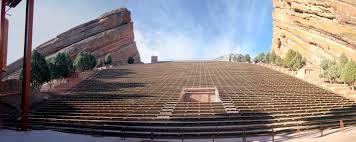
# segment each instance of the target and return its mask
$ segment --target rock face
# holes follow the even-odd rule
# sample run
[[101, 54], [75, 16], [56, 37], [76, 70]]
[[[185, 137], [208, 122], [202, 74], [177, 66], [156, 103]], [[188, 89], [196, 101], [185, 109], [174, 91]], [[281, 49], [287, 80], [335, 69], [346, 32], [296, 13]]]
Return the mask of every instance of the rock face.
[[334, 59], [344, 53], [347, 57], [356, 61], [356, 0], [273, 0], [273, 39], [272, 43], [273, 45], [272, 49], [279, 55], [283, 57], [288, 50], [288, 49], [292, 49], [302, 54], [307, 59], [308, 63], [315, 65], [319, 65], [321, 59], [325, 58]]
[[[140, 56], [136, 47], [134, 39], [133, 23], [131, 21], [130, 12], [125, 8], [121, 8], [105, 13], [98, 18], [73, 28], [59, 35], [55, 38], [44, 43], [35, 49], [44, 55], [48, 58], [54, 57], [60, 52], [64, 52], [68, 53], [73, 60], [77, 54], [84, 51], [89, 52], [93, 54], [98, 58], [104, 58], [107, 54], [111, 53], [113, 60], [113, 64], [127, 64], [127, 61], [130, 56], [134, 58], [136, 63], [140, 62]], [[22, 66], [22, 58], [7, 66], [6, 75], [12, 74], [19, 70]]]

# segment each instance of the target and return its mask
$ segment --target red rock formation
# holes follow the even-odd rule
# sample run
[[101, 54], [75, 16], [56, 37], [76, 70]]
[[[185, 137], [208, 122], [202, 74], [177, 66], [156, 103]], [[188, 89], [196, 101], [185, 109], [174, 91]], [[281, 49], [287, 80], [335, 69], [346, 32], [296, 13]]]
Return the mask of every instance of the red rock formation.
[[298, 51], [306, 58], [308, 62], [318, 66], [321, 59], [326, 58], [332, 59], [338, 57], [343, 53], [350, 58], [356, 61], [356, 0], [273, 0], [273, 49], [278, 55], [284, 56], [288, 49], [292, 49]]
[[[48, 58], [55, 57], [57, 53], [62, 52], [68, 53], [73, 60], [77, 54], [84, 51], [89, 52], [93, 54], [98, 58], [102, 58], [111, 52], [113, 60], [113, 64], [127, 64], [127, 61], [130, 56], [134, 57], [136, 63], [140, 62], [140, 56], [136, 47], [134, 39], [133, 23], [131, 21], [130, 12], [125, 8], [121, 8], [106, 13], [102, 15], [98, 18], [73, 28], [59, 35], [55, 38], [44, 43], [35, 49], [44, 55]], [[22, 58], [7, 66], [6, 75], [15, 74], [22, 66]]]

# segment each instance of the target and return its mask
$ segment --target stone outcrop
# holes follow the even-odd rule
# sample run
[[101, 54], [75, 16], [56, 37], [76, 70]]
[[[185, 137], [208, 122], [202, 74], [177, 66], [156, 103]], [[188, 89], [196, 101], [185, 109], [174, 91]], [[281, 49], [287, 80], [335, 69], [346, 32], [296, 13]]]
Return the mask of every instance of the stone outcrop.
[[[136, 63], [140, 62], [140, 56], [136, 47], [134, 39], [133, 23], [131, 21], [130, 12], [125, 8], [121, 8], [105, 13], [96, 19], [80, 25], [69, 30], [59, 35], [53, 39], [46, 42], [36, 48], [36, 50], [45, 55], [47, 59], [56, 56], [60, 52], [64, 52], [68, 53], [73, 60], [77, 54], [81, 52], [89, 52], [93, 54], [98, 58], [104, 58], [107, 54], [111, 53], [113, 60], [113, 64], [127, 64], [127, 61], [130, 56], [134, 58]], [[7, 66], [6, 75], [15, 74], [22, 66], [22, 58]]]
[[279, 55], [283, 57], [288, 50], [288, 49], [292, 49], [302, 54], [307, 59], [308, 63], [315, 65], [319, 65], [321, 59], [326, 58], [333, 59], [338, 57], [342, 54], [344, 54], [348, 57], [356, 61], [356, 0], [273, 0], [273, 39], [272, 43], [273, 45], [272, 49]]

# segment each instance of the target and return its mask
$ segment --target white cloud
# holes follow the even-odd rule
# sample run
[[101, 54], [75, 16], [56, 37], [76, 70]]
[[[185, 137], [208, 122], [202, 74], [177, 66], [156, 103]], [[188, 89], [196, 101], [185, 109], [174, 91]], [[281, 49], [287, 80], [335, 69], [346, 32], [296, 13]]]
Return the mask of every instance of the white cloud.
[[186, 36], [182, 34], [162, 34], [156, 35], [149, 37], [148, 36], [143, 34], [137, 27], [134, 31], [135, 33], [135, 39], [141, 58], [142, 61], [146, 63], [150, 63], [150, 57], [153, 55], [159, 56], [159, 60], [161, 61], [176, 60], [185, 60], [192, 59], [194, 55], [194, 50], [193, 41]]
[[153, 43], [154, 49], [157, 53], [158, 51], [158, 56], [159, 56], [163, 57], [160, 59], [165, 60], [183, 60], [192, 59], [194, 54], [193, 48], [194, 50], [193, 41], [186, 36], [184, 35], [173, 35], [169, 36], [161, 37], [163, 39]]
[[[221, 1], [195, 2], [179, 1], [128, 1], [126, 6], [131, 12], [132, 19], [134, 23], [135, 40], [143, 62], [150, 62], [151, 55], [158, 55], [160, 60], [179, 60], [202, 59], [213, 59], [217, 57], [231, 53], [256, 54], [256, 48], [269, 48], [267, 47], [258, 47], [255, 37], [260, 34], [264, 24], [266, 15], [270, 12], [267, 6], [260, 6], [264, 2], [257, 0], [253, 1], [235, 0], [230, 1], [226, 0]], [[62, 1], [57, 0], [39, 1], [35, 6], [33, 48], [42, 43], [69, 29], [70, 28], [95, 18], [99, 15], [114, 8], [120, 7], [120, 4], [113, 5], [119, 1], [111, 0], [109, 6], [104, 2], [98, 0], [88, 3], [82, 2], [86, 0], [73, 1], [73, 4], [69, 5], [61, 4]], [[23, 41], [25, 2], [21, 2], [20, 5], [10, 12], [13, 16], [9, 17], [10, 22], [9, 53], [8, 63], [13, 61], [23, 55]], [[121, 3], [126, 3], [126, 1], [121, 1]]]
[[253, 44], [248, 41], [241, 42], [239, 43], [227, 38], [222, 37], [222, 38], [216, 40], [208, 44], [207, 48], [203, 48], [201, 54], [203, 54], [203, 58], [206, 59], [214, 59], [220, 56], [226, 55], [232, 53], [237, 54], [235, 53], [246, 54], [251, 53], [253, 48], [254, 48], [254, 44]]
[[150, 57], [153, 55], [157, 55], [156, 51], [155, 51], [147, 46], [147, 42], [144, 36], [139, 30], [136, 29], [134, 30], [135, 38], [136, 45], [140, 54], [141, 60], [142, 62], [149, 63], [150, 61]]
[[198, 36], [196, 37], [192, 37], [186, 34], [180, 33], [162, 33], [159, 35], [155, 35], [145, 34], [135, 27], [135, 39], [142, 61], [146, 63], [149, 63], [152, 55], [157, 55], [161, 61], [174, 60], [185, 60], [198, 59], [209, 60], [214, 59], [220, 56], [225, 55], [232, 53], [236, 53], [247, 54], [252, 52], [255, 47], [255, 43], [248, 40], [241, 42], [235, 42], [228, 36], [221, 36], [213, 40], [208, 42]]

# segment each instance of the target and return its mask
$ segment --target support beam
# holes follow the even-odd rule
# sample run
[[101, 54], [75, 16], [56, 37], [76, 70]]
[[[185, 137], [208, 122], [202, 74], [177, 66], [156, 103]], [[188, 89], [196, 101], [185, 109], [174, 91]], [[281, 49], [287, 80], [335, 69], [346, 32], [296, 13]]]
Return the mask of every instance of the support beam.
[[3, 58], [5, 57], [2, 57], [5, 43], [4, 41], [5, 31], [4, 33], [5, 25], [5, 14], [6, 0], [1, 0], [1, 7], [0, 24], [0, 56], [1, 54], [0, 61], [0, 92], [1, 92], [3, 87], [2, 84], [2, 72], [3, 72], [2, 70], [4, 65], [3, 64], [3, 60], [7, 60]]
[[6, 72], [7, 59], [7, 55], [8, 41], [8, 31], [9, 27], [8, 22], [8, 20], [5, 16], [5, 22], [4, 35], [3, 42], [4, 40], [3, 45], [3, 59], [2, 57], [3, 61], [2, 63], [3, 67], [3, 72]]
[[22, 123], [23, 121], [22, 130], [24, 130], [25, 131], [29, 129], [28, 117], [29, 111], [29, 105], [30, 85], [30, 71], [32, 51], [32, 36], [33, 18], [33, 14], [34, 0], [27, 0], [26, 7], [26, 14], [25, 33], [24, 53], [23, 64], [23, 71], [22, 90]]

